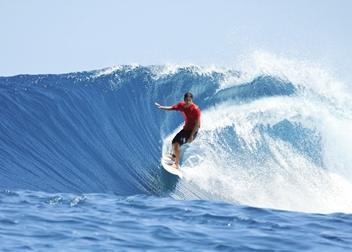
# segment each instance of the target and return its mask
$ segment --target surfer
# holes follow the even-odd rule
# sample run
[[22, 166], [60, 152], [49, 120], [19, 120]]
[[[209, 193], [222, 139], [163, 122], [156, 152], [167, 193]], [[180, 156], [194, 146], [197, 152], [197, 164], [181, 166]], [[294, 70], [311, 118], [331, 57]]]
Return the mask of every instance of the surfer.
[[180, 152], [180, 146], [186, 143], [190, 143], [196, 138], [198, 131], [200, 127], [200, 121], [201, 111], [197, 105], [193, 101], [193, 95], [190, 91], [184, 94], [184, 101], [176, 104], [172, 106], [162, 106], [158, 103], [154, 104], [160, 109], [169, 111], [174, 110], [181, 111], [185, 119], [185, 123], [182, 130], [178, 132], [175, 136], [172, 141], [172, 148], [173, 152], [170, 156], [170, 159], [174, 162], [172, 165], [173, 168], [178, 169], [179, 168]]

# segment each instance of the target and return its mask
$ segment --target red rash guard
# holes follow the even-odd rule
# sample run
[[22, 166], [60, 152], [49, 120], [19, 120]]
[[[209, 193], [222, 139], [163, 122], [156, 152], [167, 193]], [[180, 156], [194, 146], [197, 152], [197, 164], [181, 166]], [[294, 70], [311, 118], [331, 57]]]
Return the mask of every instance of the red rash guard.
[[188, 107], [185, 107], [185, 102], [181, 102], [172, 106], [172, 110], [176, 110], [181, 111], [185, 119], [185, 124], [183, 127], [184, 130], [192, 130], [194, 129], [196, 120], [199, 120], [199, 124], [200, 126], [200, 121], [201, 111], [197, 105], [193, 103]]

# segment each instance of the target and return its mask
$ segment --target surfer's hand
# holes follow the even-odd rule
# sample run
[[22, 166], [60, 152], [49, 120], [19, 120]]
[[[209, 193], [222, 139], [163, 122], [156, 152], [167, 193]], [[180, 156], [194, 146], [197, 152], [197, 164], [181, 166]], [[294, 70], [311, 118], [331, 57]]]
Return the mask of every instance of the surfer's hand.
[[190, 136], [188, 139], [187, 143], [191, 143], [193, 140], [193, 136]]
[[167, 111], [173, 110], [172, 106], [163, 106], [156, 102], [154, 103], [159, 109], [164, 110], [169, 110]]

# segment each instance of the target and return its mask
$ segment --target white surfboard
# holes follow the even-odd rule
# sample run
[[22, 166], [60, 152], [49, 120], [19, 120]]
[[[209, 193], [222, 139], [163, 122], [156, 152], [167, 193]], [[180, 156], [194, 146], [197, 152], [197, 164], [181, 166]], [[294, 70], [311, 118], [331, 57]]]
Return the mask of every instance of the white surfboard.
[[183, 177], [183, 174], [181, 170], [180, 169], [176, 169], [173, 167], [172, 166], [171, 160], [168, 157], [164, 156], [161, 159], [161, 163], [164, 169], [168, 172], [181, 178]]

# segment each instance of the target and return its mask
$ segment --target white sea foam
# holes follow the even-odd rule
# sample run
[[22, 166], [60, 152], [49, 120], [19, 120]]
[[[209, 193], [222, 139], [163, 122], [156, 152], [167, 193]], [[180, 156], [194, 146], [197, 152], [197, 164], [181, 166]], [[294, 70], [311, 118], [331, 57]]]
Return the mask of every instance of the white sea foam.
[[[289, 96], [266, 97], [239, 105], [232, 101], [227, 101], [209, 108], [202, 113], [202, 127], [199, 135], [194, 143], [184, 148], [183, 167], [186, 177], [178, 183], [174, 196], [180, 198], [202, 198], [219, 199], [254, 206], [297, 211], [326, 213], [335, 212], [352, 212], [352, 202], [349, 195], [352, 190], [352, 165], [351, 150], [352, 134], [351, 105], [348, 99], [349, 95], [342, 82], [336, 80], [321, 68], [304, 62], [280, 58], [271, 55], [258, 53], [254, 55], [258, 65], [247, 69], [245, 83], [262, 74], [283, 78], [297, 87], [296, 94]], [[283, 121], [287, 121], [302, 128], [307, 129], [320, 140], [316, 143], [319, 147], [315, 154], [321, 162], [314, 160], [288, 140], [274, 134], [269, 130]], [[168, 146], [172, 137], [179, 128], [164, 140], [164, 148]], [[222, 83], [221, 90], [237, 84]]]

